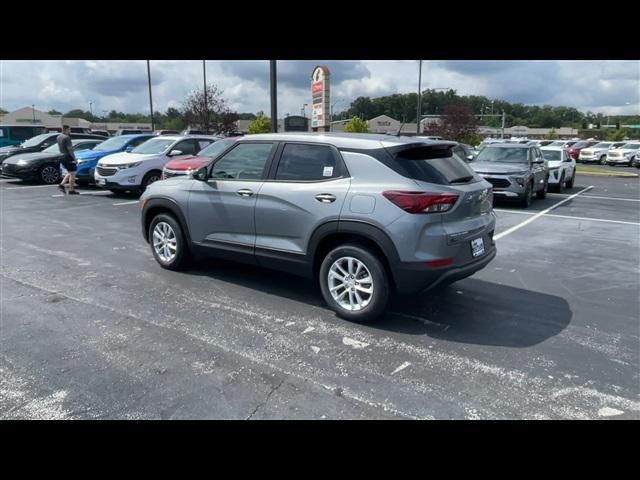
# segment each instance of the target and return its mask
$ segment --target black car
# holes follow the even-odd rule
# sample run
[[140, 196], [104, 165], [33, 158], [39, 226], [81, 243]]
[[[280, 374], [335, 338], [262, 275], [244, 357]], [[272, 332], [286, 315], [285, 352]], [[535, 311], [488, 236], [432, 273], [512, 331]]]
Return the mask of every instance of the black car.
[[[57, 183], [61, 180], [60, 167], [60, 160], [62, 156], [57, 143], [40, 152], [23, 153], [14, 155], [4, 161], [0, 167], [2, 175], [9, 177], [18, 178], [24, 180], [38, 180], [46, 184], [52, 184]], [[97, 145], [103, 142], [103, 138], [99, 139], [73, 139], [72, 143], [74, 151], [79, 151], [92, 149]]]
[[[41, 134], [27, 140], [20, 145], [11, 146], [0, 148], [0, 165], [5, 161], [5, 159], [17, 154], [36, 152], [40, 152], [53, 145], [56, 145], [56, 141], [60, 133], [56, 132], [49, 133]], [[76, 133], [71, 133], [70, 136], [73, 139], [95, 139], [104, 141], [105, 137], [99, 135]]]

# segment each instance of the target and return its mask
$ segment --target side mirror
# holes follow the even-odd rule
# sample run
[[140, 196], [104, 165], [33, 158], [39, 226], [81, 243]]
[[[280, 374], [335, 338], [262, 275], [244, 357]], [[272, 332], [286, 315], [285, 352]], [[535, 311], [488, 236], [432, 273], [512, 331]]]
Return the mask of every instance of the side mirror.
[[183, 152], [179, 150], [172, 150], [169, 154], [169, 156], [177, 156], [182, 154]]
[[207, 171], [207, 167], [205, 166], [197, 170], [192, 173], [193, 178], [200, 181], [207, 181], [207, 176], [208, 178]]
[[131, 152], [134, 148], [134, 146], [130, 145], [125, 148], [125, 152]]
[[535, 158], [533, 161], [534, 164], [540, 164], [544, 163], [544, 158], [540, 157], [539, 158]]
[[474, 159], [474, 155], [467, 155], [466, 158], [467, 161], [469, 162], [473, 160]]

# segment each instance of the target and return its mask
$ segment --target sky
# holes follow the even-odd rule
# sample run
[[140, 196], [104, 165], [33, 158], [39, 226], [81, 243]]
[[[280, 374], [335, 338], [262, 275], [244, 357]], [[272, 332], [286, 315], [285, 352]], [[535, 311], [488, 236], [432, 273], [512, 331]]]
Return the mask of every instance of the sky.
[[[640, 115], [640, 61], [460, 61], [439, 61], [423, 61], [422, 88], [453, 88], [461, 95], [484, 95], [490, 98], [533, 105], [567, 106], [608, 115]], [[88, 111], [90, 101], [97, 116], [112, 110], [130, 113], [149, 113], [146, 60], [106, 61], [16, 61], [0, 60], [0, 107], [10, 111], [34, 104], [36, 109], [46, 111], [53, 109], [64, 112], [77, 108]], [[303, 104], [311, 104], [310, 77], [314, 65], [323, 64], [331, 70], [331, 103], [335, 103], [334, 112], [340, 112], [359, 96], [377, 97], [397, 93], [416, 92], [418, 87], [418, 61], [370, 61], [293, 60], [278, 62], [278, 116], [300, 114]], [[207, 80], [220, 88], [231, 109], [238, 112], [270, 112], [269, 65], [268, 60], [248, 61], [225, 61], [206, 61]], [[154, 61], [150, 62], [154, 110], [165, 111], [169, 107], [180, 108], [186, 93], [203, 84], [202, 60]], [[310, 116], [308, 105], [304, 112]]]

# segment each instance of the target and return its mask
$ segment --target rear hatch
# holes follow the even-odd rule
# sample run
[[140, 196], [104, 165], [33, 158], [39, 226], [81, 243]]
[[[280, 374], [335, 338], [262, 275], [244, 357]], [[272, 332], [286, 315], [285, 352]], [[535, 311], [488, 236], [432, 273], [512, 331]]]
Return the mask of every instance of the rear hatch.
[[[492, 243], [494, 217], [491, 213], [493, 200], [492, 185], [476, 173], [466, 162], [451, 154], [451, 149], [455, 144], [446, 141], [427, 145], [410, 144], [386, 149], [392, 156], [391, 166], [395, 171], [415, 182], [418, 192], [425, 192], [457, 197], [453, 204], [441, 213], [430, 213], [423, 215], [423, 228], [419, 235], [415, 253], [431, 251], [435, 237], [446, 238], [446, 245], [453, 248], [449, 254], [455, 258], [455, 264], [464, 264], [474, 260], [470, 248], [461, 246], [477, 238], [484, 238], [485, 253], [489, 253]], [[439, 216], [440, 234], [434, 231], [430, 220], [435, 216]]]

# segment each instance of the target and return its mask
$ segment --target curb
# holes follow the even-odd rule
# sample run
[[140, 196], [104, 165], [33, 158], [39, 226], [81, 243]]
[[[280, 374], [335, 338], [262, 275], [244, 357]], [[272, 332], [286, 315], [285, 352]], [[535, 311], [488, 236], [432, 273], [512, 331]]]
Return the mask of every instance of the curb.
[[613, 172], [604, 173], [596, 172], [583, 172], [576, 170], [576, 175], [597, 176], [622, 177], [625, 178], [636, 178], [640, 176], [640, 175], [636, 174], [623, 172], [619, 173]]

